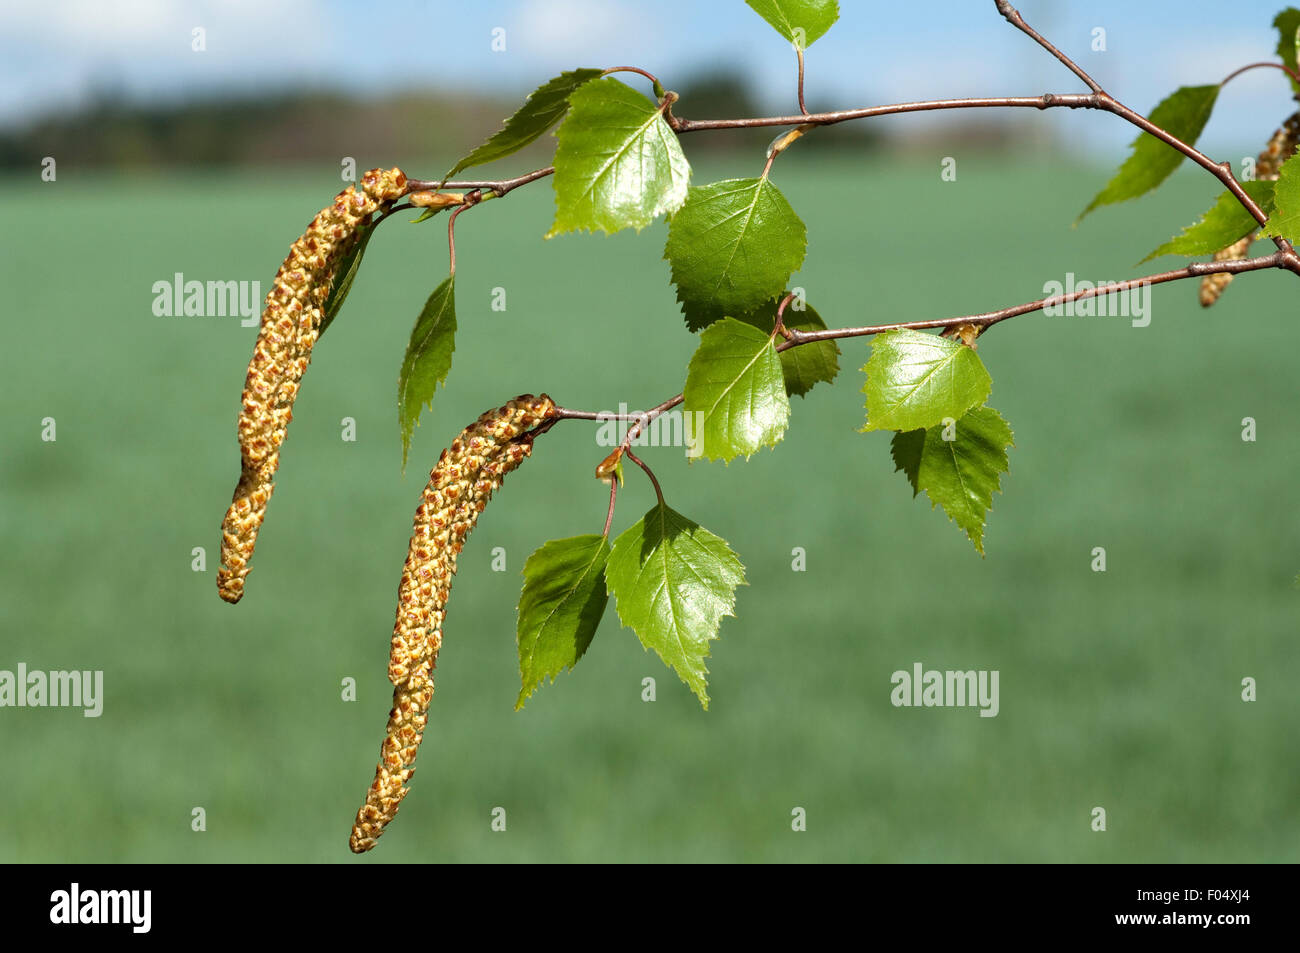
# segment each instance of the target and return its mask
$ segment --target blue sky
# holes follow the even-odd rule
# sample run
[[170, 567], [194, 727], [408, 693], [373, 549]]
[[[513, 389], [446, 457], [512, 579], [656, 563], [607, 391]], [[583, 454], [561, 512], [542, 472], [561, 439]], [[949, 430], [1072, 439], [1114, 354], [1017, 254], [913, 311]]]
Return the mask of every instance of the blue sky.
[[[641, 65], [660, 75], [668, 86], [706, 65], [735, 65], [747, 72], [766, 107], [787, 112], [792, 101], [793, 55], [783, 40], [739, 0], [483, 0], [457, 3], [384, 0], [371, 4], [331, 0], [116, 0], [52, 0], [42, 3], [5, 0], [0, 9], [0, 124], [82, 102], [98, 90], [120, 90], [151, 99], [224, 88], [254, 89], [295, 84], [339, 86], [370, 92], [412, 87], [460, 88], [478, 86], [523, 94], [552, 74], [579, 65]], [[936, 0], [926, 3], [841, 0], [841, 21], [808, 52], [809, 108], [833, 108], [918, 98], [1078, 91], [1078, 81], [997, 16], [992, 0]], [[1030, 22], [1081, 61], [1118, 98], [1143, 112], [1178, 85], [1215, 82], [1239, 64], [1271, 57], [1276, 40], [1270, 21], [1282, 4], [1255, 0], [1166, 0], [1155, 2], [1020, 0], [1019, 8]], [[1284, 77], [1272, 70], [1252, 72], [1229, 87], [1202, 142], [1214, 149], [1256, 147], [1291, 110]], [[1132, 129], [1105, 116], [1053, 114], [1041, 118], [1089, 146], [1108, 150], [1132, 138]], [[916, 124], [943, 122], [942, 116], [907, 116], [883, 121]], [[1091, 51], [1093, 29], [1106, 29], [1106, 52]], [[193, 28], [206, 30], [206, 51], [191, 51]], [[493, 28], [505, 29], [506, 51], [491, 50]]]

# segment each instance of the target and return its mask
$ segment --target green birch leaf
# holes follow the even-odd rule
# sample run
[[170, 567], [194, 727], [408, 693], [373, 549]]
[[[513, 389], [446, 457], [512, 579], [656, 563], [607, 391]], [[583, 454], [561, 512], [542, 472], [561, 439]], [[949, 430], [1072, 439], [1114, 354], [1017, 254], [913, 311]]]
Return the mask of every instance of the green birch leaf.
[[[1279, 40], [1276, 51], [1284, 64], [1293, 70], [1297, 70], [1297, 51], [1300, 46], [1300, 11], [1293, 7], [1287, 7], [1274, 18], [1273, 25], [1279, 30]], [[1290, 80], [1294, 94], [1300, 95], [1300, 84]]]
[[[1136, 198], [1154, 189], [1167, 179], [1184, 159], [1183, 154], [1161, 140], [1142, 131], [1132, 145], [1133, 151], [1109, 183], [1080, 214], [1075, 224], [1096, 207]], [[1216, 85], [1181, 87], [1160, 103], [1149, 116], [1150, 121], [1189, 145], [1194, 145], [1210, 116], [1216, 102], [1220, 87]]]
[[744, 567], [725, 541], [661, 503], [615, 540], [606, 569], [607, 590], [615, 597], [620, 622], [635, 632], [644, 647], [655, 651], [695, 693], [704, 709], [708, 708], [706, 659], [723, 617], [734, 615], [735, 587], [745, 584]]
[[918, 495], [921, 489], [919, 485], [919, 468], [925, 448], [928, 431], [924, 429], [895, 432], [891, 445], [891, 456], [895, 464], [895, 469], [904, 473], [912, 487], [914, 496]]
[[839, 17], [838, 0], [746, 0], [747, 5], [760, 15], [784, 37], [802, 49], [806, 49], [829, 30]]
[[[1191, 256], [1212, 254], [1236, 242], [1260, 226], [1231, 193], [1224, 191], [1215, 203], [1195, 224], [1183, 228], [1183, 232], [1150, 253], [1139, 264], [1164, 255], [1173, 254]], [[1240, 185], [1267, 215], [1272, 213], [1275, 181], [1246, 181]]]
[[456, 324], [454, 294], [454, 275], [451, 275], [430, 295], [412, 331], [399, 375], [398, 390], [398, 407], [404, 470], [413, 431], [424, 406], [431, 403], [438, 386], [444, 382], [451, 366], [455, 343]]
[[957, 419], [986, 400], [991, 390], [991, 378], [976, 352], [965, 344], [935, 335], [912, 330], [898, 330], [875, 336], [869, 361], [862, 369], [868, 375], [863, 390], [866, 395], [867, 422], [862, 431], [927, 429], [949, 417]]
[[1270, 213], [1269, 221], [1261, 228], [1260, 237], [1280, 237], [1293, 241], [1300, 240], [1300, 164], [1293, 155], [1283, 163], [1280, 169], [1274, 192], [1274, 208]]
[[661, 214], [675, 212], [686, 201], [690, 168], [676, 135], [664, 120], [659, 107], [626, 84], [611, 78], [589, 81], [570, 96], [570, 111], [559, 129], [553, 183], [556, 199], [556, 217], [547, 238], [574, 230], [616, 232], [624, 228], [642, 229]]
[[983, 536], [988, 513], [992, 507], [994, 493], [1000, 491], [1000, 474], [1009, 471], [1007, 448], [1013, 445], [1013, 432], [996, 410], [981, 406], [946, 426], [942, 423], [928, 429], [896, 433], [890, 446], [896, 469], [904, 471], [916, 495], [925, 490], [933, 505], [939, 505], [966, 534], [980, 554], [984, 555]]
[[571, 95], [583, 85], [601, 75], [602, 69], [581, 68], [576, 70], [565, 72], [549, 80], [529, 95], [522, 106], [505, 122], [502, 128], [461, 160], [443, 178], [449, 179], [464, 169], [498, 160], [514, 153], [538, 138], [568, 112]]
[[[841, 352], [834, 339], [806, 344], [779, 352], [787, 394], [791, 396], [805, 396], [817, 383], [833, 381], [839, 370], [838, 358]], [[814, 308], [805, 304], [803, 310], [796, 311], [792, 304], [785, 312], [783, 320], [786, 327], [798, 331], [826, 330], [827, 326]], [[782, 298], [778, 297], [760, 309], [736, 316], [739, 319], [769, 334], [775, 326], [775, 312]]]
[[604, 570], [611, 550], [606, 537], [593, 534], [549, 541], [527, 558], [523, 571], [525, 581], [518, 608], [517, 640], [522, 687], [516, 705], [517, 711], [548, 677], [552, 682], [562, 671], [573, 668], [586, 651], [594, 637], [608, 600]]
[[807, 230], [779, 190], [766, 178], [745, 178], [718, 182], [690, 189], [685, 204], [671, 219], [664, 257], [670, 262], [673, 281], [691, 331], [698, 331], [724, 316], [752, 311], [783, 291], [792, 273], [801, 266], [806, 252]]
[[707, 458], [728, 461], [742, 454], [747, 457], [764, 446], [774, 446], [782, 437], [787, 427], [790, 407], [786, 392], [782, 365], [769, 334], [733, 318], [726, 318], [709, 326], [701, 335], [699, 347], [690, 362], [684, 390], [683, 412], [699, 423], [692, 426], [696, 449]]

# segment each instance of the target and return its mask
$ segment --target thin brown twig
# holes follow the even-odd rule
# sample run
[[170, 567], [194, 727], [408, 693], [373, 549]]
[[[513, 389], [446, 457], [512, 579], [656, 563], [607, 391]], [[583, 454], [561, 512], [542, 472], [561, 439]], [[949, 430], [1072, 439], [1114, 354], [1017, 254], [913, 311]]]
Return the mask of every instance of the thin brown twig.
[[[812, 114], [715, 120], [694, 120], [681, 118], [664, 109], [664, 118], [678, 134], [704, 130], [752, 128], [772, 126], [831, 125], [849, 120], [922, 111], [970, 108], [1024, 107], [1042, 109], [1054, 107], [1079, 108], [1103, 108], [1088, 94], [1053, 94], [1049, 93], [1034, 97], [1008, 97], [970, 98], [900, 103]], [[554, 166], [546, 166], [512, 178], [491, 180], [446, 180], [408, 179], [407, 193], [445, 189], [490, 191], [500, 198], [517, 188], [553, 174]]]
[[[1185, 268], [1151, 275], [1122, 282], [1084, 289], [1065, 295], [1050, 296], [996, 311], [947, 318], [859, 327], [839, 328], [809, 332], [787, 329], [794, 336], [775, 348], [778, 353], [796, 347], [820, 341], [869, 336], [896, 330], [921, 330], [954, 327], [969, 323], [983, 329], [1016, 316], [1038, 311], [1048, 306], [1062, 305], [1087, 298], [1122, 292], [1144, 284], [1151, 285], [1221, 273], [1234, 274], [1277, 267], [1293, 270], [1300, 265], [1300, 256], [1293, 251], [1279, 250], [1269, 255], [1254, 258], [1190, 263]], [[683, 403], [684, 395], [679, 394], [636, 416], [637, 421], [628, 431], [622, 443], [627, 456], [645, 469], [645, 465], [634, 456], [628, 447], [644, 427], [665, 412]]]
[[1256, 258], [1219, 261], [1193, 262], [1183, 268], [1107, 285], [1084, 289], [1065, 295], [1056, 295], [994, 311], [948, 318], [851, 328], [841, 328], [806, 332], [792, 329], [793, 339], [776, 347], [777, 352], [811, 342], [872, 335], [895, 330], [919, 330], [954, 327], [965, 324], [986, 328], [1009, 318], [1055, 306], [1102, 295], [1121, 292], [1145, 285], [1153, 285], [1218, 273], [1234, 274], [1271, 268], [1288, 268], [1299, 263], [1297, 253], [1280, 251]]
[[1222, 87], [1235, 78], [1249, 71], [1260, 68], [1275, 68], [1284, 72], [1295, 82], [1300, 83], [1300, 74], [1284, 64], [1268, 61], [1263, 61], [1249, 64], [1233, 71], [1220, 82], [1218, 86]]
[[632, 442], [640, 433], [644, 426], [665, 412], [679, 405], [684, 399], [682, 393], [665, 401], [653, 408], [638, 415], [636, 422], [628, 430], [620, 445], [626, 453], [630, 447]]
[[608, 536], [614, 515], [617, 493], [619, 479], [617, 474], [612, 474], [610, 480], [610, 497], [608, 509], [602, 533], [603, 536]]
[[801, 114], [805, 116], [809, 115], [805, 102], [805, 61], [804, 52], [802, 48], [796, 45], [795, 49], [798, 62], [797, 95], [797, 99]]
[[654, 487], [660, 506], [664, 506], [665, 502], [662, 490], [658, 480], [649, 466], [638, 457], [629, 449], [625, 451], [626, 457], [639, 466], [646, 473]]
[[636, 420], [639, 415], [635, 414], [621, 414], [609, 412], [596, 412], [573, 410], [566, 408], [557, 408], [555, 415], [561, 419], [578, 419], [598, 421], [615, 420], [625, 421]]
[[908, 102], [825, 112], [771, 117], [696, 120], [675, 116], [670, 124], [678, 134], [706, 130], [752, 128], [801, 124], [830, 125], [852, 120], [906, 113], [954, 109], [989, 108], [1028, 108], [1043, 109], [1055, 107], [1080, 108], [1100, 108], [1092, 94], [1047, 94], [1029, 97], [976, 97]]
[[441, 188], [463, 190], [481, 190], [494, 192], [499, 198], [519, 187], [553, 174], [555, 170], [553, 166], [547, 166], [513, 178], [500, 180], [451, 180], [447, 181], [414, 179], [408, 179], [407, 193], [419, 191], [431, 191]]
[[779, 334], [787, 340], [792, 340], [794, 337], [794, 332], [785, 327], [783, 319], [785, 311], [796, 294], [793, 291], [788, 293], [780, 302], [777, 307], [774, 325], [774, 333]]
[[454, 277], [456, 269], [456, 258], [455, 235], [454, 229], [457, 218], [462, 212], [476, 204], [479, 199], [477, 192], [470, 192], [466, 197], [465, 203], [456, 207], [449, 217], [448, 226], [449, 272]]
[[619, 66], [606, 69], [600, 74], [604, 77], [613, 73], [624, 72], [630, 72], [638, 74], [650, 80], [653, 86], [656, 96], [663, 96], [663, 88], [659, 79], [653, 74], [641, 68], [633, 66]]
[[1031, 38], [1046, 50], [1078, 77], [1095, 93], [1102, 93], [1102, 87], [1084, 70], [1031, 27], [1027, 23], [1016, 9], [1006, 0], [995, 0], [995, 4], [1000, 14], [1019, 30]]

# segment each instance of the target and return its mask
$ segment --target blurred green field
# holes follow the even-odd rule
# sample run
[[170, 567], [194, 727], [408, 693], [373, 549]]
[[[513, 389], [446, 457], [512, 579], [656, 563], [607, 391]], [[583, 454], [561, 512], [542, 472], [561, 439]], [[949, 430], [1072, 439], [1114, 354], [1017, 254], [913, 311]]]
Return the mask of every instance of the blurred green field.
[[[678, 391], [695, 341], [683, 328], [661, 256], [665, 230], [543, 240], [553, 201], [547, 183], [465, 214], [458, 228], [458, 350], [446, 390], [417, 431], [411, 467], [401, 475], [395, 411], [396, 368], [423, 297], [445, 276], [445, 223], [387, 225], [377, 235], [346, 310], [324, 338], [302, 392], [246, 597], [237, 608], [213, 591], [218, 527], [238, 472], [234, 422], [254, 332], [233, 318], [155, 317], [151, 284], [181, 271], [188, 280], [261, 280], [264, 291], [289, 242], [338, 186], [329, 169], [2, 184], [5, 410], [0, 415], [0, 668], [103, 669], [106, 699], [102, 718], [75, 709], [0, 709], [0, 861], [384, 862], [386, 861], [1300, 861], [1295, 277], [1273, 272], [1239, 279], [1214, 311], [1200, 310], [1190, 282], [1154, 289], [1154, 322], [1141, 330], [1118, 318], [1016, 318], [979, 343], [995, 381], [992, 402], [1015, 428], [1015, 447], [982, 558], [894, 469], [886, 434], [863, 434], [860, 369], [869, 346], [845, 343], [840, 381], [795, 401], [788, 438], [752, 460], [689, 466], [676, 449], [647, 449], [672, 506], [727, 539], [748, 567], [735, 618], [726, 620], [710, 661], [711, 711], [619, 625], [611, 606], [588, 656], [516, 714], [514, 610], [524, 558], [547, 538], [599, 531], [608, 497], [591, 470], [606, 452], [587, 423], [562, 424], [512, 476], [467, 545], [448, 614], [437, 692], [413, 790], [379, 849], [354, 861], [345, 844], [353, 815], [372, 775], [391, 692], [384, 676], [393, 603], [412, 513], [428, 467], [449, 438], [486, 408], [525, 390], [549, 392], [568, 407], [649, 406]], [[1215, 183], [1186, 168], [1160, 194], [1096, 214], [1072, 231], [1069, 222], [1107, 177], [1048, 160], [962, 159], [956, 183], [940, 181], [937, 160], [782, 157], [773, 177], [809, 226], [807, 267], [795, 279], [832, 326], [946, 316], [1022, 302], [1043, 295], [1043, 281], [1138, 275], [1131, 264], [1211, 204]], [[893, 708], [890, 675], [913, 665], [1001, 671], [1001, 711]], [[637, 472], [621, 498], [615, 530], [637, 518], [654, 499]], [[695, 168], [695, 183], [758, 171], [740, 162]], [[40, 441], [41, 418], [57, 418], [57, 442]], [[191, 548], [207, 548], [208, 572], [191, 571]], [[641, 679], [657, 678], [658, 701], [641, 702]], [[1104, 546], [1108, 572], [1090, 571], [1091, 549]], [[1242, 417], [1255, 417], [1260, 439], [1240, 440]], [[191, 808], [207, 810], [207, 832], [190, 831]], [[340, 680], [355, 677], [359, 699], [340, 701]], [[340, 440], [340, 419], [355, 417], [359, 439]], [[807, 572], [791, 572], [791, 549], [807, 549]], [[507, 289], [507, 311], [489, 309], [492, 287]], [[807, 832], [791, 832], [792, 808], [807, 809]], [[490, 570], [493, 547], [505, 547], [508, 571]], [[1243, 677], [1259, 682], [1258, 701], [1240, 698]], [[1106, 833], [1090, 831], [1090, 811], [1103, 806]], [[509, 812], [506, 833], [492, 832], [490, 812]]]

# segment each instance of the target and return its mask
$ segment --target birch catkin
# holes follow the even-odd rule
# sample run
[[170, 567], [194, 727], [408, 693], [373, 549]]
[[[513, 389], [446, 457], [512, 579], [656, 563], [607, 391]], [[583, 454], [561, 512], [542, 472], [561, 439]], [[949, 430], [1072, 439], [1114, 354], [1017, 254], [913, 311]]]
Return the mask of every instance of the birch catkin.
[[433, 693], [433, 671], [442, 640], [442, 625], [458, 554], [486, 504], [505, 477], [531, 454], [533, 436], [527, 432], [557, 415], [555, 404], [544, 394], [540, 396], [524, 395], [480, 416], [442, 452], [416, 510], [410, 544], [399, 587], [397, 610], [390, 651], [389, 679], [394, 685], [393, 703], [374, 779], [356, 818], [349, 842], [352, 851], [359, 854], [373, 848], [410, 789], [405, 786], [412, 776]]
[[[1273, 135], [1256, 160], [1255, 178], [1262, 181], [1277, 180], [1282, 164], [1294, 154], [1300, 142], [1300, 113], [1291, 115]], [[1203, 307], [1209, 307], [1216, 303], [1235, 276], [1229, 273], [1219, 273], [1205, 276], [1200, 284], [1199, 301]], [[1236, 242], [1216, 252], [1212, 259], [1216, 262], [1240, 259], [1245, 257], [1257, 234], [1255, 230]]]
[[222, 525], [221, 565], [216, 576], [220, 598], [232, 603], [240, 601], [257, 536], [272, 490], [281, 445], [292, 416], [292, 407], [315, 344], [337, 266], [359, 239], [359, 227], [369, 222], [374, 212], [403, 195], [407, 179], [399, 168], [370, 170], [362, 177], [360, 190], [351, 185], [314, 218], [303, 235], [294, 243], [276, 275], [262, 315], [259, 332], [247, 373], [238, 422], [238, 436], [241, 448], [241, 475]]

